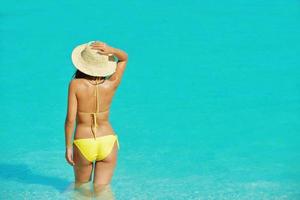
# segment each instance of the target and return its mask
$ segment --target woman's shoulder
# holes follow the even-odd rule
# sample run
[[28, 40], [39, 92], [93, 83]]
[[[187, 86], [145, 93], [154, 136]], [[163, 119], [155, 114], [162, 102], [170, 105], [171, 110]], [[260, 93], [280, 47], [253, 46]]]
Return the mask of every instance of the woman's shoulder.
[[77, 78], [76, 79], [72, 79], [69, 84], [71, 88], [72, 87], [77, 88], [83, 86], [87, 85], [85, 84], [87, 83], [83, 80], [85, 79]]
[[79, 80], [77, 79], [71, 79], [69, 83], [70, 86], [76, 86], [79, 82]]

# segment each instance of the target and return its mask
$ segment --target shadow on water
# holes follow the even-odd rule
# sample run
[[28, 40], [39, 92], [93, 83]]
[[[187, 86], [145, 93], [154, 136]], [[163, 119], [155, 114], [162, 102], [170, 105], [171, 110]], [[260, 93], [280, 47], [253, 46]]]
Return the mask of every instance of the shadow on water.
[[114, 194], [112, 190], [110, 185], [106, 186], [102, 191], [98, 193], [94, 192], [91, 188], [90, 182], [82, 185], [76, 188], [74, 187], [74, 183], [58, 177], [53, 177], [44, 175], [36, 174], [26, 165], [22, 164], [16, 164], [0, 163], [0, 178], [5, 180], [14, 181], [26, 184], [37, 184], [41, 185], [50, 186], [58, 190], [61, 195], [68, 197], [68, 199], [89, 199], [93, 197], [96, 199], [115, 200]]
[[57, 177], [53, 177], [34, 173], [29, 167], [23, 164], [16, 164], [0, 163], [0, 179], [4, 179], [16, 181], [21, 183], [30, 184], [37, 184], [41, 185], [50, 186], [54, 188], [60, 192], [60, 193], [64, 192], [67, 187], [71, 184], [70, 182], [64, 179]]

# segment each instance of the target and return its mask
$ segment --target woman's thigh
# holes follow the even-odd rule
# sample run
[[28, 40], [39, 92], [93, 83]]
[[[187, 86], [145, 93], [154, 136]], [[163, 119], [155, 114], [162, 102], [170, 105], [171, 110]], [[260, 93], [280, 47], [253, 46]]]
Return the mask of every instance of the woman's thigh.
[[93, 163], [89, 161], [85, 158], [75, 144], [74, 146], [73, 144], [73, 160], [75, 164], [73, 167], [75, 176], [75, 185], [80, 186], [80, 184], [85, 183], [91, 181], [91, 177], [93, 168]]

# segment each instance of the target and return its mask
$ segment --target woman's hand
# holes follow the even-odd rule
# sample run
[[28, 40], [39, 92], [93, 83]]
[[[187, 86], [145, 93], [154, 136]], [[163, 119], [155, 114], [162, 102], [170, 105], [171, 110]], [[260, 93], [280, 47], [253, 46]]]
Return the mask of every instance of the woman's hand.
[[67, 161], [71, 166], [75, 165], [74, 161], [73, 160], [73, 149], [71, 148], [66, 148], [65, 157]]
[[99, 41], [96, 41], [91, 44], [92, 48], [92, 49], [99, 50], [100, 54], [104, 54], [106, 55], [113, 54], [113, 47], [110, 46], [103, 42]]

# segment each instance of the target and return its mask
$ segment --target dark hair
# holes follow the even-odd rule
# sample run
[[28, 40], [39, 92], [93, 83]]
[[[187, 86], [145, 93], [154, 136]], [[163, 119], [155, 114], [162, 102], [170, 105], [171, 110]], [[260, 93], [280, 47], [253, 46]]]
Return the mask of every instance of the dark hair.
[[[98, 78], [100, 77], [98, 76], [92, 76], [84, 73], [77, 69], [73, 75], [72, 78], [75, 79], [79, 78], [83, 78], [91, 80]], [[112, 76], [110, 75], [108, 76], [104, 76], [105, 81], [106, 80], [110, 78]]]

